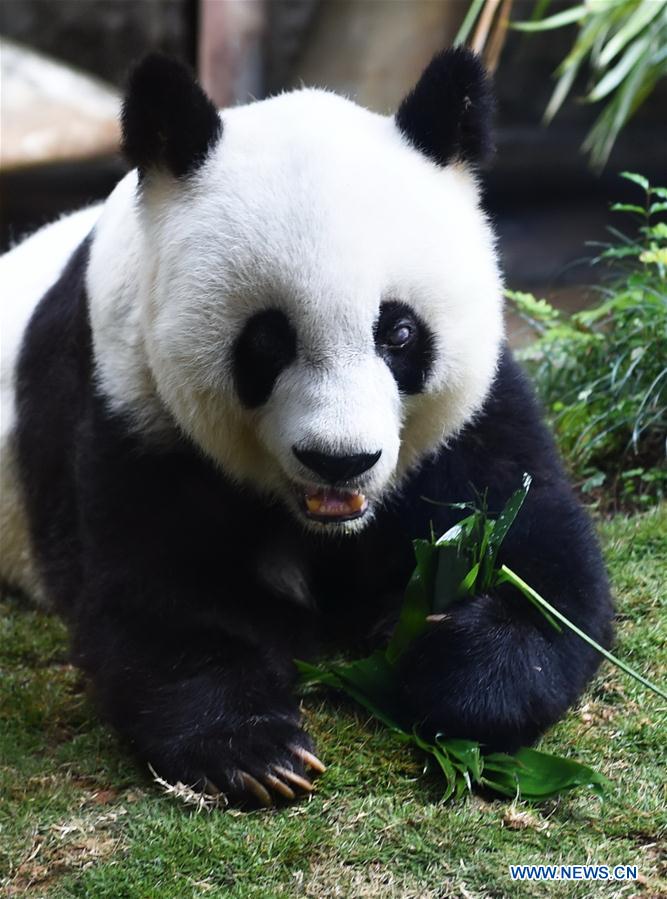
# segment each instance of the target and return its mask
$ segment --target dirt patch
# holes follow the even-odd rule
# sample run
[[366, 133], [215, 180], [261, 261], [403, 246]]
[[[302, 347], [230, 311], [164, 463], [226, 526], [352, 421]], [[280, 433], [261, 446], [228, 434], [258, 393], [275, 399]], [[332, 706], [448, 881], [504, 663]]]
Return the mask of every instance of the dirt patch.
[[126, 811], [122, 806], [104, 814], [76, 817], [51, 826], [43, 832], [34, 833], [28, 850], [12, 871], [6, 884], [8, 898], [30, 895], [34, 899], [48, 895], [49, 887], [62, 876], [75, 870], [82, 871], [111, 856], [123, 847], [123, 839], [120, 833], [120, 822]]
[[467, 891], [457, 886], [448, 886], [446, 875], [442, 876], [442, 884], [437, 890], [426, 888], [415, 878], [396, 877], [386, 866], [379, 863], [371, 864], [361, 868], [352, 868], [335, 862], [331, 864], [324, 861], [312, 865], [310, 872], [296, 872], [289, 894], [306, 899], [431, 899], [464, 899]]

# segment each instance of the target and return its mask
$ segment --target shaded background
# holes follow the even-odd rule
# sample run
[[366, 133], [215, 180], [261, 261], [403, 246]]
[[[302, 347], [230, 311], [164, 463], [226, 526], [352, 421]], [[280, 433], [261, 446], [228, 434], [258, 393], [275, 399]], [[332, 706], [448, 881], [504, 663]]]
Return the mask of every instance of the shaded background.
[[[0, 9], [0, 34], [101, 79], [121, 93], [129, 66], [148, 50], [159, 49], [181, 58], [196, 68], [205, 87], [221, 107], [303, 84], [327, 85], [380, 112], [391, 113], [435, 51], [451, 42], [468, 7], [466, 0], [133, 0], [5, 0]], [[590, 282], [595, 273], [581, 264], [585, 241], [604, 239], [610, 201], [630, 197], [632, 189], [616, 176], [622, 170], [640, 171], [659, 184], [664, 180], [666, 90], [663, 83], [622, 134], [602, 175], [592, 174], [579, 146], [598, 111], [569, 100], [548, 129], [541, 126], [541, 118], [553, 87], [552, 73], [567, 51], [577, 28], [573, 27], [536, 35], [509, 32], [496, 75], [498, 99], [498, 152], [492, 168], [485, 174], [486, 204], [497, 225], [508, 284], [541, 293], [564, 305], [582, 304], [580, 284]], [[0, 237], [3, 249], [22, 234], [62, 212], [105, 196], [125, 169], [113, 146], [73, 157], [4, 164], [0, 171], [2, 210]], [[3, 135], [26, 113], [20, 103], [12, 105], [7, 98], [7, 78], [3, 78]], [[72, 133], [69, 107], [60, 114], [57, 100], [43, 101], [65, 136]], [[531, 0], [516, 0], [511, 18], [528, 18], [534, 6]]]

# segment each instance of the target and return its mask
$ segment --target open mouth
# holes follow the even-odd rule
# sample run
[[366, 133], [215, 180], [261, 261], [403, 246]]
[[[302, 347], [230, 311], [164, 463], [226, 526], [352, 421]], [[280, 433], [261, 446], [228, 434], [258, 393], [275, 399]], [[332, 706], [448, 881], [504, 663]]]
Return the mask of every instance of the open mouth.
[[357, 490], [345, 490], [330, 488], [315, 488], [304, 493], [304, 511], [308, 518], [324, 523], [339, 523], [363, 517], [368, 508], [368, 501], [363, 493]]

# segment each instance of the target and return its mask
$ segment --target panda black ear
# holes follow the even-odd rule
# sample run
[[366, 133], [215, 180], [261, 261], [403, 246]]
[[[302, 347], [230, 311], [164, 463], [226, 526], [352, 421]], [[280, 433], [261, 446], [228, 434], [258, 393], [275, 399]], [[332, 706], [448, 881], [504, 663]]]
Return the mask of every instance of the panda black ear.
[[441, 166], [457, 160], [479, 165], [487, 160], [493, 151], [492, 124], [494, 100], [489, 78], [479, 56], [464, 48], [451, 48], [436, 55], [424, 71], [417, 84], [401, 103], [395, 118], [397, 126], [416, 148]]
[[222, 123], [215, 107], [184, 65], [161, 54], [150, 54], [131, 73], [121, 116], [123, 152], [131, 165], [137, 167], [141, 177], [153, 169], [166, 169], [178, 178], [187, 176], [200, 165], [221, 136]]

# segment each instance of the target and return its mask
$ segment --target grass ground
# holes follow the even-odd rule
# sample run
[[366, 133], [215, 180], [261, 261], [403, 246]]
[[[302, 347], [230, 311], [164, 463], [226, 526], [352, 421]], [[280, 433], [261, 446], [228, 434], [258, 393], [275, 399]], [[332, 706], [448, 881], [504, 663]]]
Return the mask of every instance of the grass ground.
[[[476, 797], [446, 806], [439, 801], [439, 783], [421, 777], [421, 762], [352, 707], [320, 695], [308, 698], [305, 713], [320, 755], [330, 767], [310, 801], [278, 811], [198, 813], [161, 794], [124, 754], [111, 734], [98, 722], [76, 672], [67, 664], [65, 634], [58, 621], [10, 597], [0, 603], [0, 894], [35, 897], [109, 899], [212, 897], [235, 899], [283, 897], [382, 897], [460, 899], [488, 897], [667, 896], [667, 792], [667, 710], [664, 703], [606, 664], [580, 704], [543, 742], [543, 748], [583, 760], [610, 777], [614, 787], [604, 803], [583, 792], [538, 806]], [[639, 517], [613, 520], [601, 529], [618, 603], [618, 653], [654, 680], [665, 681], [667, 674], [667, 619], [664, 590], [667, 579], [667, 505]], [[637, 864], [641, 877], [637, 883], [513, 883], [508, 876], [509, 863], [565, 863]]]

